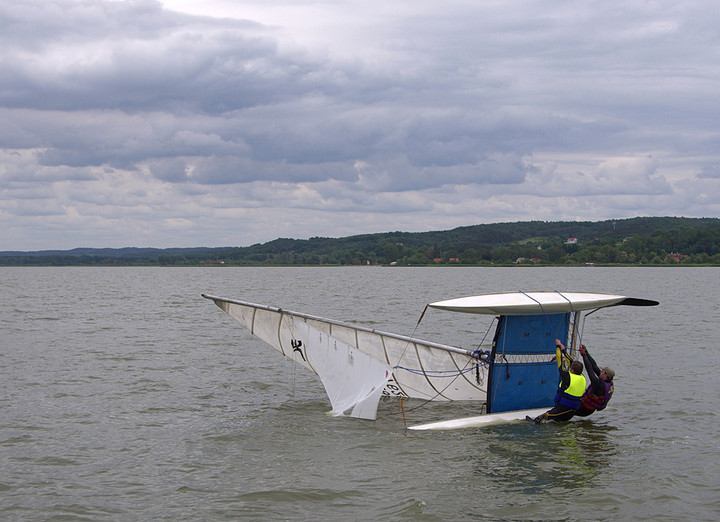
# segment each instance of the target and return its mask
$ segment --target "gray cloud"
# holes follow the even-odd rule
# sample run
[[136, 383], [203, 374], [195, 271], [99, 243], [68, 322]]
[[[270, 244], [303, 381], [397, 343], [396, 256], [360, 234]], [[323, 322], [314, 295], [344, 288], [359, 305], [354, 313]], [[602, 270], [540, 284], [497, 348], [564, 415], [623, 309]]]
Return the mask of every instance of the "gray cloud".
[[[186, 4], [154, 1], [45, 0], [0, 4], [0, 118], [0, 226], [9, 231], [4, 249], [69, 248], [76, 246], [244, 244], [286, 236], [341, 235], [394, 229], [419, 230], [519, 219], [599, 219], [640, 215], [718, 216], [720, 201], [718, 186], [718, 67], [709, 51], [720, 44], [714, 3], [679, 5], [671, 2], [550, 5], [531, 1], [519, 8], [502, 4], [347, 2], [341, 6], [299, 1], [274, 10], [272, 3], [242, 4], [211, 1], [196, 4], [202, 15], [176, 12]], [[240, 17], [223, 10], [243, 8]]]
[[714, 164], [712, 165], [707, 165], [703, 167], [697, 177], [703, 178], [714, 179], [720, 179], [720, 165]]

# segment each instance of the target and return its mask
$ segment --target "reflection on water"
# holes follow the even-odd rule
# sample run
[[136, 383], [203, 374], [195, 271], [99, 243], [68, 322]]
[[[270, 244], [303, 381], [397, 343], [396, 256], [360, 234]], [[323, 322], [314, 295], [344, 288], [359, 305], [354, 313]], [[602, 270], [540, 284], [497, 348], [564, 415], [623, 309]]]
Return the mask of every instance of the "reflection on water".
[[491, 480], [495, 486], [505, 490], [532, 494], [556, 488], [580, 488], [589, 487], [598, 474], [612, 464], [617, 452], [617, 446], [612, 435], [616, 428], [609, 426], [599, 426], [587, 420], [559, 424], [553, 423], [538, 425], [531, 423], [515, 423], [504, 426], [497, 426], [478, 434], [487, 441], [482, 453], [476, 457], [476, 474]]

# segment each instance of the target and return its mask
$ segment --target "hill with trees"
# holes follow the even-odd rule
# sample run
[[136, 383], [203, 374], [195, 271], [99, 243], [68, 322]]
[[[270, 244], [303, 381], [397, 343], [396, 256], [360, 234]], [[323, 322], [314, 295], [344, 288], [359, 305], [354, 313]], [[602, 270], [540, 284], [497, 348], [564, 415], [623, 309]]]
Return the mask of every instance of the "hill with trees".
[[64, 251], [0, 252], [0, 265], [29, 266], [145, 265], [176, 266], [212, 265], [237, 266], [300, 265], [537, 265], [622, 264], [638, 265], [689, 264], [720, 265], [720, 218], [641, 217], [596, 222], [584, 221], [558, 222], [536, 221], [465, 226], [450, 230], [413, 233], [407, 232], [392, 232], [358, 235], [339, 238], [315, 237], [306, 240], [282, 238], [246, 247], [150, 248], [93, 249], [79, 248]]

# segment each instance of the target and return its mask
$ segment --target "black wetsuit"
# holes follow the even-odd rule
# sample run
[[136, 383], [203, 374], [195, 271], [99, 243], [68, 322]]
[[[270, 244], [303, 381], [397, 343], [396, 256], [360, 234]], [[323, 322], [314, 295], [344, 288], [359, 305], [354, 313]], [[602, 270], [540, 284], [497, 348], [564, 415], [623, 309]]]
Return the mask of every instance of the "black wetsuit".
[[[599, 375], [601, 370], [597, 365], [595, 361], [586, 350], [582, 355], [584, 364], [591, 382], [590, 389], [595, 396], [600, 397], [604, 397], [606, 390], [605, 386]], [[575, 415], [583, 417], [589, 416], [597, 410], [593, 409], [587, 409], [581, 404], [580, 408], [575, 411]]]
[[[553, 408], [546, 412], [535, 418], [535, 422], [552, 421], [562, 422], [570, 420], [575, 415], [577, 410], [569, 408], [566, 406], [556, 404]], [[570, 373], [562, 368], [558, 368], [561, 380], [559, 388], [563, 390], [567, 389], [570, 384]]]

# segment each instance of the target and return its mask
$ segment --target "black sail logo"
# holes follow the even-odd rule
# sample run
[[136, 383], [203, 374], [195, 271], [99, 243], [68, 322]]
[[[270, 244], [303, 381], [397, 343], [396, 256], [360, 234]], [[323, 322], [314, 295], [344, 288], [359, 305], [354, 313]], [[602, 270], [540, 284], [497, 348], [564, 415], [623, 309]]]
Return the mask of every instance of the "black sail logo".
[[291, 341], [291, 345], [293, 349], [293, 353], [297, 351], [297, 353], [298, 351], [305, 362], [306, 360], [302, 350], [302, 341], [293, 339]]

